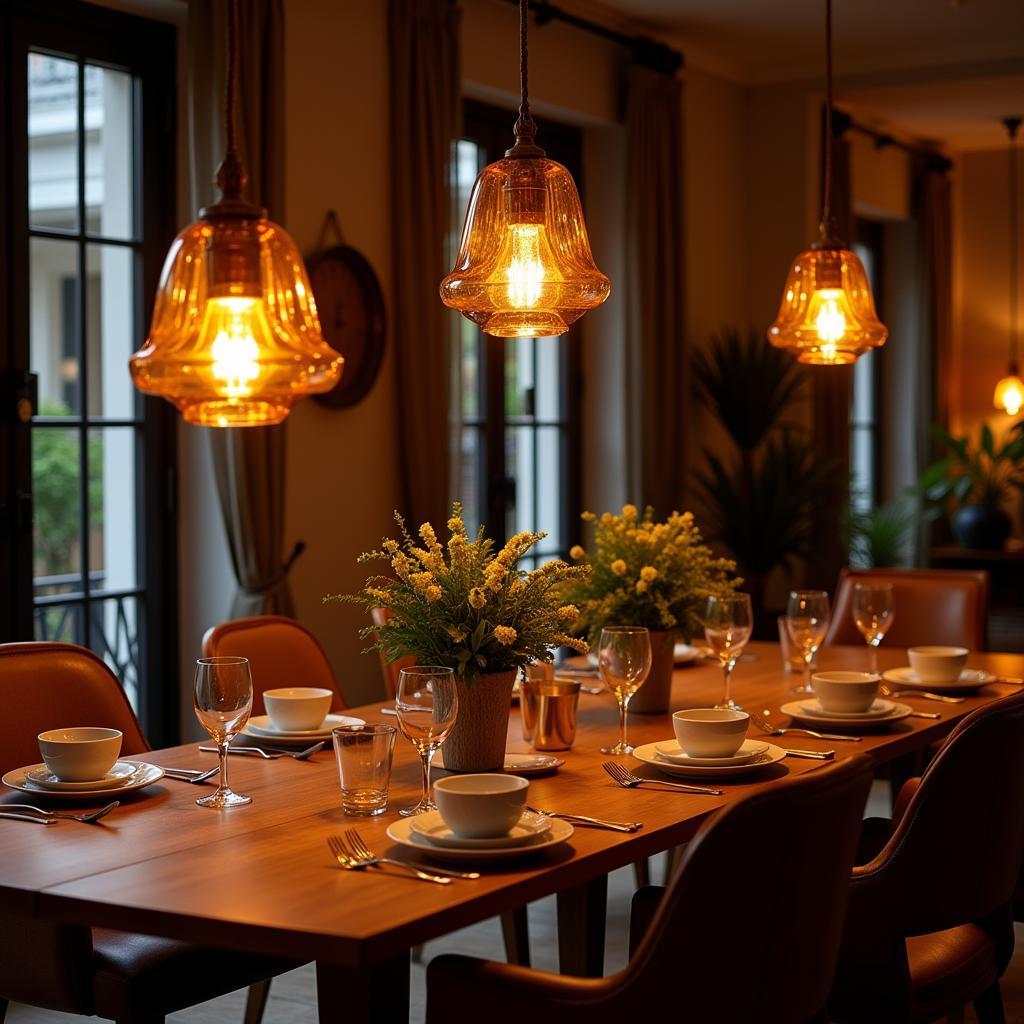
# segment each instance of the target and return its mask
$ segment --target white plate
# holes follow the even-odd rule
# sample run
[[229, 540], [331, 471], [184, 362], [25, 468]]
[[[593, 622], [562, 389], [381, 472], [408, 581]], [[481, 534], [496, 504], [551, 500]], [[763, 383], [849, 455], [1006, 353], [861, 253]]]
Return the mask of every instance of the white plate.
[[69, 799], [91, 797], [106, 797], [112, 794], [119, 794], [131, 792], [153, 784], [164, 776], [164, 771], [161, 767], [143, 762], [128, 761], [139, 769], [137, 773], [129, 776], [127, 781], [119, 785], [87, 789], [76, 789], [72, 790], [47, 788], [31, 781], [27, 776], [28, 772], [46, 766], [34, 765], [13, 770], [5, 774], [0, 781], [10, 788], [37, 796], [43, 795], [49, 797]]
[[746, 764], [767, 750], [768, 743], [749, 739], [744, 741], [735, 755], [728, 757], [707, 758], [703, 757], [691, 757], [682, 750], [677, 741], [673, 740], [660, 742], [655, 745], [656, 752], [661, 759], [675, 764], [702, 767], [726, 767]]
[[788, 715], [796, 721], [807, 724], [812, 728], [829, 725], [832, 729], [851, 728], [855, 729], [883, 725], [904, 719], [913, 713], [913, 707], [893, 701], [893, 710], [886, 715], [866, 717], [852, 717], [830, 716], [823, 714], [809, 714], [803, 710], [801, 701], [795, 701], [780, 706], [780, 712], [784, 715]]
[[27, 781], [49, 790], [61, 791], [96, 790], [120, 786], [130, 776], [137, 770], [137, 764], [126, 761], [117, 761], [108, 773], [102, 778], [95, 780], [72, 782], [61, 780], [47, 768], [45, 764], [27, 769], [25, 773]]
[[807, 715], [817, 718], [837, 718], [855, 721], [865, 720], [870, 721], [890, 715], [896, 705], [891, 701], [880, 698], [875, 699], [869, 709], [863, 712], [846, 712], [826, 711], [818, 698], [806, 698], [800, 702], [802, 711]]
[[[675, 643], [673, 659], [675, 665], [681, 665], [690, 664], [701, 660], [704, 656], [700, 649], [692, 645], [681, 643]], [[596, 669], [599, 665], [599, 656], [592, 652], [586, 656], [587, 664]]]
[[932, 691], [976, 689], [997, 681], [997, 676], [983, 670], [967, 669], [963, 670], [960, 677], [952, 682], [925, 682], [920, 679], [909, 665], [900, 668], [888, 670], [882, 674], [886, 681], [903, 687], [927, 689]]
[[457, 836], [444, 822], [439, 812], [431, 812], [415, 816], [409, 819], [413, 833], [430, 841], [432, 845], [443, 848], [470, 849], [505, 849], [518, 847], [535, 842], [537, 837], [550, 831], [552, 819], [530, 811], [524, 811], [520, 819], [505, 836], [470, 839]]
[[[534, 754], [510, 752], [507, 751], [504, 756], [503, 770], [507, 773], [521, 775], [540, 775], [552, 773], [565, 764], [565, 760], [548, 754]], [[444, 765], [443, 748], [435, 752], [430, 763], [431, 767], [443, 770], [447, 770]]]
[[279, 730], [271, 724], [269, 716], [265, 715], [251, 717], [241, 733], [257, 739], [287, 743], [294, 743], [306, 740], [314, 741], [322, 739], [331, 739], [332, 729], [344, 726], [364, 725], [365, 721], [359, 718], [329, 713], [319, 728], [313, 730], [297, 731], [289, 731]]
[[635, 748], [632, 753], [633, 757], [644, 763], [652, 765], [665, 774], [681, 777], [714, 777], [718, 778], [741, 775], [761, 770], [782, 760], [787, 752], [781, 748], [769, 743], [763, 753], [748, 762], [723, 766], [704, 766], [693, 764], [684, 765], [667, 761], [658, 754], [658, 743], [649, 743]]
[[533, 841], [522, 846], [498, 848], [440, 847], [412, 830], [412, 819], [405, 818], [392, 822], [387, 829], [387, 835], [393, 842], [426, 856], [442, 860], [461, 861], [487, 861], [529, 856], [565, 842], [573, 835], [574, 830], [571, 824], [560, 819], [551, 819], [549, 831], [534, 837]]

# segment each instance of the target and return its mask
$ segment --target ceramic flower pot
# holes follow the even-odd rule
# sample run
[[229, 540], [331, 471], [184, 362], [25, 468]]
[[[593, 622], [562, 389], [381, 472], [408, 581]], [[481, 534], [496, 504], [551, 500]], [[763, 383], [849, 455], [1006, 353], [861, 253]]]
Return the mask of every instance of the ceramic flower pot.
[[1000, 508], [979, 504], [963, 505], [953, 514], [951, 523], [954, 534], [959, 543], [967, 548], [997, 550], [1003, 547], [1011, 531], [1012, 526], [1010, 518]]
[[441, 748], [445, 770], [471, 773], [501, 771], [503, 766], [511, 704], [512, 691], [517, 673], [515, 669], [506, 672], [483, 674], [471, 688], [458, 679], [459, 707], [455, 725]]
[[661, 714], [669, 710], [674, 662], [675, 632], [650, 631], [650, 639], [652, 651], [652, 663], [650, 672], [646, 680], [631, 698], [628, 708], [629, 712], [645, 714]]

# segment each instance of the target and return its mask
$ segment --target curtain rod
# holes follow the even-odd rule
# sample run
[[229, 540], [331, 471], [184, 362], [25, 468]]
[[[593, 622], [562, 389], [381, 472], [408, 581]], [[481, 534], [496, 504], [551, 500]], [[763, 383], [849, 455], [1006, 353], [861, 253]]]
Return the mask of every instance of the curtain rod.
[[[630, 50], [634, 63], [664, 74], [673, 75], [685, 65], [684, 55], [668, 45], [646, 36], [639, 35], [631, 36], [614, 30], [584, 17], [566, 11], [548, 0], [528, 0], [529, 9], [534, 13], [536, 25], [542, 26], [555, 21], [560, 21], [570, 26], [613, 42]], [[512, 4], [517, 4], [519, 0], [506, 0]]]
[[833, 133], [835, 137], [840, 137], [848, 130], [856, 131], [873, 139], [877, 150], [891, 146], [901, 150], [912, 156], [922, 157], [926, 160], [928, 169], [940, 173], [947, 173], [952, 167], [952, 161], [940, 153], [926, 147], [902, 141], [889, 134], [870, 127], [854, 120], [852, 116], [838, 110], [833, 113], [835, 118]]

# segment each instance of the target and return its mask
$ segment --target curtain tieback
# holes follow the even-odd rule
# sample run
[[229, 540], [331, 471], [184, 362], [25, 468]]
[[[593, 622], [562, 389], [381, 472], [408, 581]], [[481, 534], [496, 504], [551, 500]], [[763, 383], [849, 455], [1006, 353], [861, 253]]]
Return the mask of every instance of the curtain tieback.
[[249, 597], [264, 597], [276, 591], [285, 581], [293, 565], [298, 558], [306, 549], [305, 541], [296, 542], [289, 556], [275, 574], [261, 584], [254, 586], [239, 585], [239, 590]]

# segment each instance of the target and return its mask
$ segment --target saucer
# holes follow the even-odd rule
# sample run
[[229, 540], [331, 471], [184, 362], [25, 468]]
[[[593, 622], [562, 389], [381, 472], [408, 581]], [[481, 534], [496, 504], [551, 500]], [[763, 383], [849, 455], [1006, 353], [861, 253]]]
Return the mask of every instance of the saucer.
[[[512, 774], [527, 776], [533, 776], [553, 773], [566, 763], [564, 759], [548, 754], [539, 753], [535, 754], [506, 751], [504, 756], [503, 771]], [[443, 747], [432, 756], [430, 763], [431, 767], [442, 770], [447, 770], [443, 758]]]
[[729, 757], [692, 757], [683, 751], [675, 739], [654, 744], [658, 757], [673, 764], [701, 767], [726, 767], [746, 764], [767, 750], [769, 743], [748, 739], [743, 742], [736, 754]]
[[657, 748], [665, 744], [651, 743], [636, 747], [631, 755], [641, 762], [652, 765], [665, 774], [684, 778], [707, 777], [721, 778], [741, 775], [761, 770], [782, 760], [787, 752], [783, 749], [770, 743], [763, 744], [765, 749], [746, 761], [724, 765], [705, 765], [690, 763], [685, 764], [668, 761], [660, 755]]
[[997, 681], [997, 677], [989, 672], [973, 669], [964, 669], [957, 680], [942, 682], [923, 682], [909, 665], [884, 672], [883, 679], [898, 686], [925, 689], [936, 692], [944, 690], [962, 691], [976, 689]]
[[859, 712], [846, 712], [826, 711], [818, 698], [807, 698], [800, 702], [801, 710], [807, 715], [817, 718], [836, 718], [853, 720], [874, 720], [891, 715], [895, 706], [894, 702], [881, 698], [876, 698], [867, 711]]
[[144, 762], [128, 761], [117, 763], [130, 765], [137, 770], [116, 785], [105, 785], [83, 784], [92, 788], [51, 788], [32, 781], [28, 777], [29, 772], [45, 770], [45, 764], [33, 765], [13, 770], [5, 774], [0, 781], [10, 788], [33, 795], [69, 799], [91, 797], [106, 797], [114, 793], [121, 794], [135, 791], [153, 784], [164, 776], [164, 771], [161, 767]]
[[321, 725], [315, 730], [295, 730], [289, 731], [277, 729], [272, 723], [268, 715], [252, 716], [242, 730], [242, 734], [264, 741], [286, 743], [293, 743], [309, 740], [331, 739], [332, 730], [337, 727], [363, 725], [366, 721], [354, 717], [335, 714], [328, 714]]
[[537, 836], [550, 832], [552, 819], [527, 810], [509, 832], [503, 836], [482, 838], [466, 838], [456, 835], [445, 823], [439, 812], [431, 812], [415, 816], [409, 819], [412, 832], [417, 836], [425, 838], [437, 847], [461, 849], [502, 849], [515, 848], [535, 842]]
[[901, 720], [911, 715], [914, 709], [902, 703], [892, 702], [892, 707], [887, 713], [880, 715], [876, 714], [864, 716], [832, 715], [821, 712], [817, 713], [808, 713], [803, 706], [813, 706], [813, 701], [794, 701], [781, 705], [780, 710], [781, 714], [789, 716], [798, 722], [804, 723], [812, 728], [828, 726], [833, 729], [870, 727], [884, 725]]
[[565, 842], [573, 835], [574, 830], [571, 824], [560, 819], [549, 819], [550, 825], [548, 830], [532, 837], [530, 841], [515, 847], [482, 848], [470, 847], [465, 845], [446, 847], [437, 846], [429, 839], [413, 830], [413, 822], [419, 817], [428, 817], [430, 814], [394, 821], [388, 827], [386, 833], [391, 840], [399, 845], [427, 856], [442, 860], [461, 861], [484, 861], [508, 859], [529, 856]]
[[25, 772], [26, 780], [40, 787], [59, 791], [96, 790], [122, 786], [126, 780], [139, 769], [136, 763], [125, 761], [117, 761], [107, 774], [97, 780], [77, 781], [69, 781], [61, 780], [44, 765], [28, 768]]

